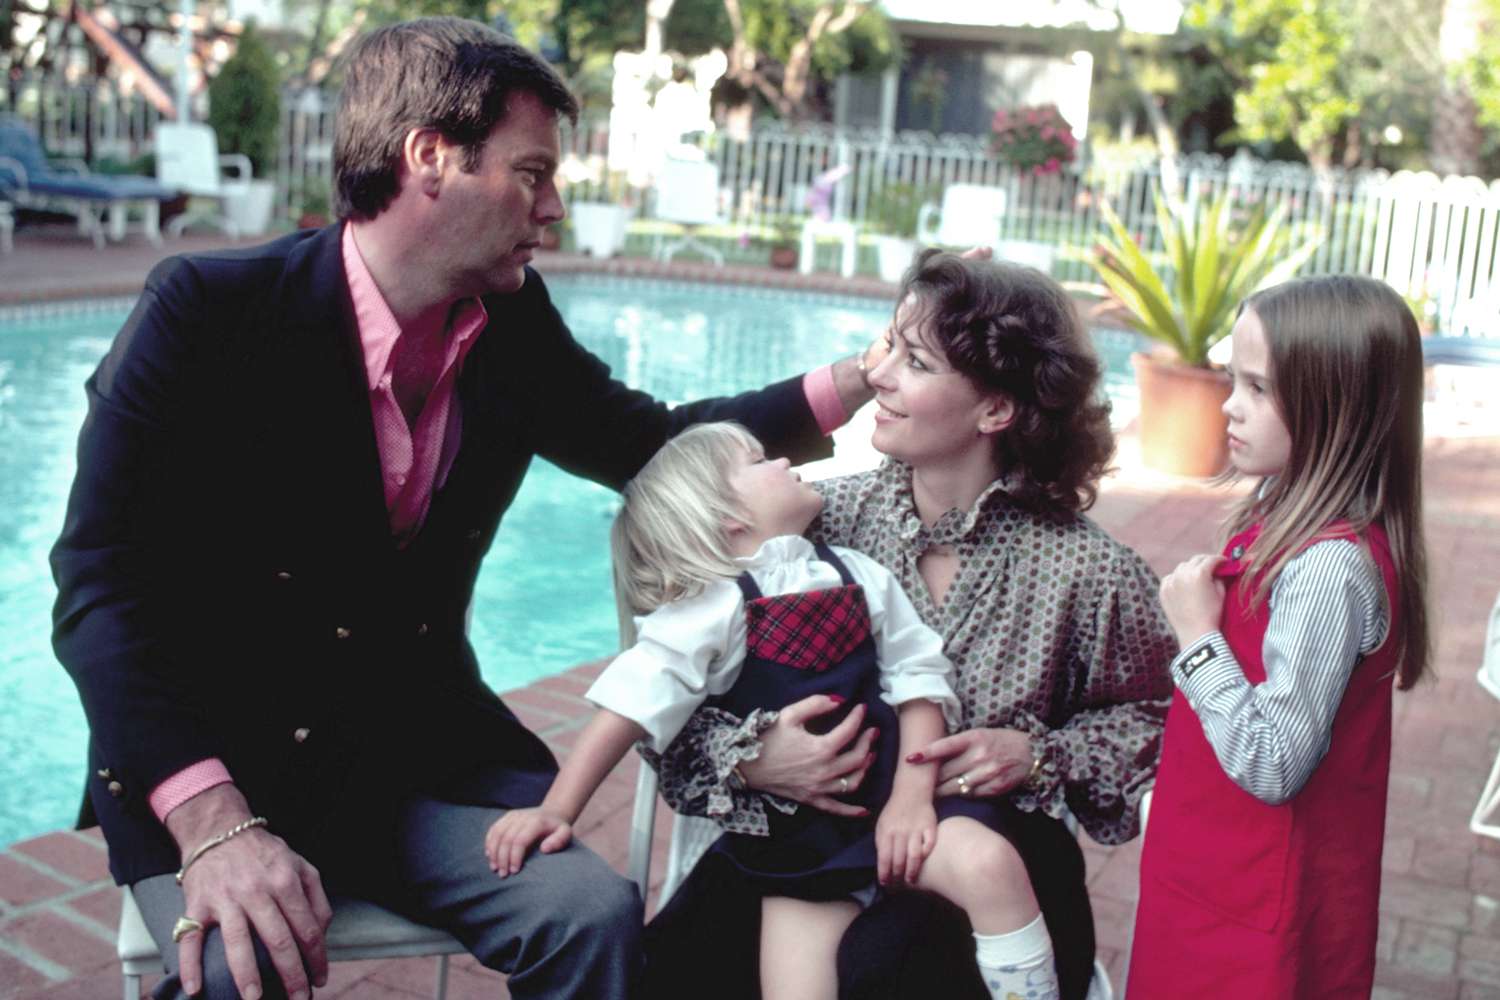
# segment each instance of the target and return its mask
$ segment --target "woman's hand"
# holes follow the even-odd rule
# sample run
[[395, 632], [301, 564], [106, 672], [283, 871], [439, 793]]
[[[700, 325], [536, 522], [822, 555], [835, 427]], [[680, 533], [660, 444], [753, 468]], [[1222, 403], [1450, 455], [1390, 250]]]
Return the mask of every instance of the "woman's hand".
[[827, 733], [819, 736], [808, 731], [807, 722], [836, 709], [842, 702], [831, 695], [814, 695], [783, 708], [774, 724], [761, 735], [762, 749], [758, 758], [739, 765], [748, 787], [797, 801], [829, 813], [851, 817], [867, 815], [869, 810], [840, 801], [835, 796], [844, 796], [860, 787], [873, 760], [872, 745], [879, 732], [874, 727], [859, 732], [865, 716], [864, 705], [856, 705], [845, 719]]
[[937, 789], [938, 795], [966, 795], [972, 797], [986, 797], [1006, 794], [1026, 779], [1034, 763], [1031, 735], [1018, 730], [1002, 728], [980, 728], [968, 730], [939, 739], [908, 756], [909, 762], [941, 761]]
[[897, 882], [916, 884], [923, 863], [935, 846], [937, 834], [937, 819], [931, 798], [894, 794], [880, 814], [876, 825], [877, 877], [881, 885]]
[[1181, 563], [1161, 582], [1160, 595], [1164, 611], [1182, 647], [1219, 628], [1226, 589], [1224, 583], [1213, 576], [1214, 569], [1225, 560], [1221, 555], [1199, 554]]

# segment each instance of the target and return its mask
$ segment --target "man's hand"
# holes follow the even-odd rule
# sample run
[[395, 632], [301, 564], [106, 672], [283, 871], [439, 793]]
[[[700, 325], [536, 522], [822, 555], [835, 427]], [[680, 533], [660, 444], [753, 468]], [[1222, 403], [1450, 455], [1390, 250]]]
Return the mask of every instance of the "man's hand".
[[526, 853], [540, 840], [539, 850], [543, 853], [552, 853], [565, 847], [571, 840], [572, 825], [565, 817], [542, 807], [510, 810], [492, 825], [485, 838], [485, 852], [491, 868], [503, 878], [521, 871]]
[[[252, 942], [252, 931], [263, 942], [290, 998], [300, 1000], [311, 996], [311, 985], [322, 986], [328, 981], [325, 934], [333, 913], [316, 869], [265, 828], [252, 828], [205, 852], [187, 871], [182, 882], [185, 898], [185, 916], [203, 924], [220, 928], [230, 972], [242, 997], [256, 1000], [264, 994]], [[232, 784], [217, 785], [185, 801], [166, 816], [166, 825], [186, 859], [197, 847], [252, 816], [242, 795]], [[203, 932], [183, 934], [178, 946], [179, 971], [184, 991], [195, 995], [202, 987]]]

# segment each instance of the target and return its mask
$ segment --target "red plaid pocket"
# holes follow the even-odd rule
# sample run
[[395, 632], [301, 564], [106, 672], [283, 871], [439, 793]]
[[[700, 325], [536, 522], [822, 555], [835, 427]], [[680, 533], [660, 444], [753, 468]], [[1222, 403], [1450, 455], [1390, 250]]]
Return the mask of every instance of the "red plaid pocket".
[[857, 647], [871, 633], [868, 613], [861, 586], [854, 584], [824, 590], [759, 598], [747, 603], [748, 655], [799, 669], [820, 672], [839, 662]]

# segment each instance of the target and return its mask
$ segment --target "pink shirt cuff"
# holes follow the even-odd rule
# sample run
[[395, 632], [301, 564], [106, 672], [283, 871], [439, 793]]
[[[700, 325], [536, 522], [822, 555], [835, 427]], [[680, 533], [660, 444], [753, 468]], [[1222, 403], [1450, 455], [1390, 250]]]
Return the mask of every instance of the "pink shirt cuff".
[[148, 801], [157, 818], [163, 822], [171, 811], [190, 798], [220, 784], [230, 783], [232, 779], [225, 765], [218, 758], [210, 758], [190, 765], [164, 780], [149, 794]]
[[808, 404], [822, 433], [828, 435], [848, 421], [849, 417], [836, 389], [831, 365], [827, 365], [809, 372], [804, 376], [803, 387]]

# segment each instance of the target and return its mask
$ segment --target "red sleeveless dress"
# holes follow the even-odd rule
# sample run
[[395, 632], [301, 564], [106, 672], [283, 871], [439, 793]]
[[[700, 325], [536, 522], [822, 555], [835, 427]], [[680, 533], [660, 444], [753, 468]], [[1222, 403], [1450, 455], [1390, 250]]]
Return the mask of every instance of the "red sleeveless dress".
[[[1382, 851], [1390, 757], [1392, 696], [1398, 628], [1395, 570], [1384, 533], [1372, 525], [1366, 540], [1384, 581], [1392, 617], [1386, 641], [1355, 667], [1334, 719], [1329, 750], [1304, 787], [1284, 805], [1266, 805], [1236, 785], [1223, 772], [1191, 706], [1178, 690], [1169, 712], [1141, 864], [1141, 885], [1127, 989], [1130, 1000], [1231, 1000], [1369, 998], [1374, 973]], [[1265, 681], [1262, 646], [1270, 614], [1266, 603], [1250, 611], [1253, 584], [1232, 554], [1249, 546], [1260, 530], [1258, 525], [1228, 541], [1219, 574], [1228, 585], [1221, 632], [1252, 685]]]

